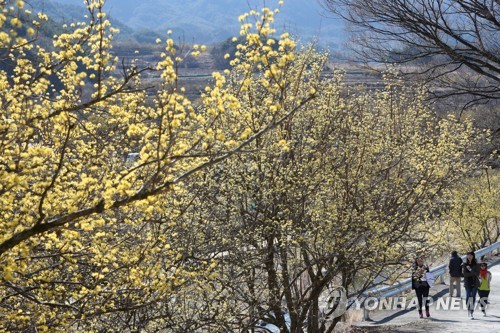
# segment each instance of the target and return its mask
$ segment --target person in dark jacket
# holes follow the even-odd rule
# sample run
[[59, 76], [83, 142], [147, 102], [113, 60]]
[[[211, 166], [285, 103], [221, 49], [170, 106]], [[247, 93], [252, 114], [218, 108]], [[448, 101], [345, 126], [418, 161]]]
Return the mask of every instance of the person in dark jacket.
[[429, 272], [429, 266], [425, 265], [423, 259], [419, 257], [415, 261], [413, 268], [412, 277], [412, 289], [414, 289], [418, 300], [418, 305], [419, 317], [423, 318], [422, 308], [425, 299], [425, 304], [426, 316], [430, 318], [429, 307], [429, 294], [430, 286], [427, 280], [426, 272]]
[[449, 267], [450, 280], [449, 291], [450, 297], [453, 297], [453, 290], [456, 289], [456, 297], [461, 298], [461, 284], [460, 284], [462, 273], [462, 259], [458, 256], [457, 251], [452, 251], [451, 256], [451, 260], [450, 258], [448, 269]]
[[480, 268], [475, 258], [474, 252], [468, 252], [466, 260], [462, 267], [463, 267], [464, 285], [466, 292], [466, 299], [468, 310], [468, 314], [471, 320], [475, 318], [473, 316], [475, 304], [477, 291], [479, 286], [479, 280]]

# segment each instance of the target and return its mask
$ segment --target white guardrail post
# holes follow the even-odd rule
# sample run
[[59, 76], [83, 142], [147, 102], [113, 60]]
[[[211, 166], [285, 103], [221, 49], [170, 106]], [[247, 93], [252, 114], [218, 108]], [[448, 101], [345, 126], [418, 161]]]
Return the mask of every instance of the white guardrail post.
[[[411, 288], [412, 282], [410, 278], [397, 282], [392, 285], [368, 290], [361, 295], [365, 297], [365, 302], [367, 297], [371, 299], [376, 299], [380, 302], [381, 299], [398, 295]], [[444, 277], [448, 270], [448, 263], [444, 263], [431, 269], [430, 272], [433, 273], [437, 283], [444, 283]], [[500, 241], [483, 248], [475, 251], [475, 257], [478, 259], [488, 254], [500, 252]], [[363, 321], [370, 321], [369, 315], [369, 311], [362, 302], [363, 310]], [[461, 256], [462, 260], [464, 260], [466, 256]]]

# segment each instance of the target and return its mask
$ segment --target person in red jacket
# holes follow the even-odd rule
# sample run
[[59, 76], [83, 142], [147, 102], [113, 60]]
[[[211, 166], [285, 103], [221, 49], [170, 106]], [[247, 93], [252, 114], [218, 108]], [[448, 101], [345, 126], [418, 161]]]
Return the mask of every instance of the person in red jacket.
[[480, 299], [481, 310], [482, 310], [484, 316], [486, 316], [486, 306], [488, 303], [488, 298], [490, 291], [490, 284], [492, 276], [491, 272], [487, 270], [487, 264], [488, 263], [484, 262], [480, 264], [480, 268], [479, 283], [478, 292]]

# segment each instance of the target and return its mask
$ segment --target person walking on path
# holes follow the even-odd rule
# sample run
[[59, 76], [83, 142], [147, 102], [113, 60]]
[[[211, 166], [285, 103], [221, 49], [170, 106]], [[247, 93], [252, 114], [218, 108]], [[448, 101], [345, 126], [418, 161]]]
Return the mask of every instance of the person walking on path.
[[474, 311], [475, 304], [477, 291], [479, 286], [479, 281], [480, 269], [475, 258], [475, 255], [472, 251], [467, 253], [466, 261], [463, 265], [464, 286], [466, 293], [466, 301], [468, 313], [470, 319], [474, 319], [473, 315]]
[[457, 251], [452, 251], [451, 255], [451, 259], [450, 259], [448, 268], [449, 268], [450, 279], [449, 292], [450, 297], [453, 297], [453, 290], [456, 289], [456, 297], [461, 298], [461, 287], [462, 265], [462, 259], [458, 256]]
[[423, 259], [419, 257], [415, 261], [412, 274], [412, 289], [414, 289], [418, 300], [418, 307], [419, 317], [423, 319], [423, 315], [422, 308], [425, 300], [425, 306], [426, 316], [430, 318], [429, 307], [429, 292], [430, 286], [427, 280], [427, 276], [426, 276], [429, 271], [429, 266], [425, 265]]
[[478, 291], [478, 292], [480, 299], [480, 305], [484, 316], [486, 316], [486, 307], [490, 290], [490, 285], [492, 274], [488, 271], [487, 267], [487, 263], [484, 262], [480, 264], [479, 284]]

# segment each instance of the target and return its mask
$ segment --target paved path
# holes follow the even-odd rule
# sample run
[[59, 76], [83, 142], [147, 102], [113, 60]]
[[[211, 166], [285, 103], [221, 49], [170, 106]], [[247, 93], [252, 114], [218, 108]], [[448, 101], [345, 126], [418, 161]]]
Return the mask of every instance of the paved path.
[[[431, 305], [431, 318], [419, 319], [417, 310], [413, 308], [402, 310], [387, 310], [370, 312], [370, 318], [374, 321], [366, 322], [361, 322], [355, 325], [370, 332], [410, 333], [430, 332], [455, 333], [500, 333], [500, 259], [497, 255], [497, 257], [489, 261], [490, 270], [492, 274], [491, 290], [489, 298], [489, 304], [487, 310], [487, 316], [484, 318], [478, 305], [474, 314], [474, 320], [469, 319], [466, 309], [461, 306], [457, 306], [454, 310], [444, 309], [442, 305], [438, 310], [437, 305], [439, 299], [446, 304], [450, 304], [449, 309], [454, 307], [450, 301], [448, 291], [448, 285], [439, 284], [432, 287], [430, 294], [434, 300], [434, 304]], [[462, 283], [462, 297], [465, 298], [465, 291]], [[455, 297], [453, 301], [459, 303], [458, 299]]]

